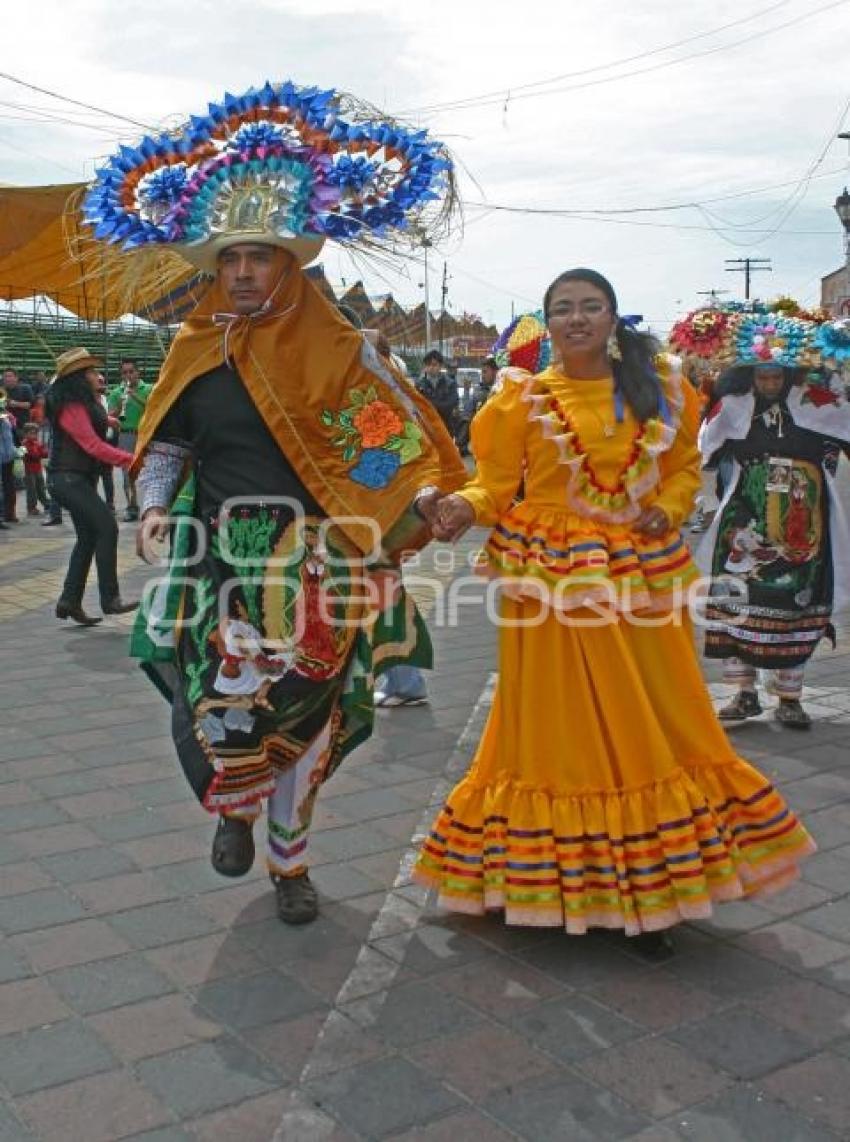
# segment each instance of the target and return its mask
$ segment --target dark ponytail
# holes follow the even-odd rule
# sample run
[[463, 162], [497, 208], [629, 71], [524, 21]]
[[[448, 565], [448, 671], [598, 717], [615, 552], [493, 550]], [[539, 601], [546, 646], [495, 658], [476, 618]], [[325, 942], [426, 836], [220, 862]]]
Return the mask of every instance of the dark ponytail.
[[[614, 333], [620, 353], [620, 360], [612, 360], [612, 368], [616, 387], [637, 420], [642, 422], [659, 414], [663, 401], [661, 381], [654, 361], [660, 350], [660, 344], [652, 335], [638, 331], [628, 322], [617, 316]], [[562, 273], [550, 284], [544, 296], [544, 315], [548, 321], [550, 300], [557, 286], [570, 281], [581, 281], [590, 284], [604, 294], [614, 315], [618, 312], [617, 296], [610, 283], [603, 275], [589, 268], [580, 267]]]
[[636, 419], [642, 422], [658, 415], [661, 405], [661, 381], [654, 361], [660, 350], [660, 344], [652, 335], [639, 331], [619, 317], [615, 326], [615, 337], [622, 358], [612, 362], [616, 385]]

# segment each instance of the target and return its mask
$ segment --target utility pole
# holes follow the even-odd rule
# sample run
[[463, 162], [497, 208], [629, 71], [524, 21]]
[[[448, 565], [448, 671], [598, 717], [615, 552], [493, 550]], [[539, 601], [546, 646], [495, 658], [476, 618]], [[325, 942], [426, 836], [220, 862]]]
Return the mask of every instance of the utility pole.
[[429, 283], [429, 273], [428, 252], [433, 243], [426, 237], [423, 237], [422, 242], [424, 254], [424, 289], [425, 311], [425, 351], [428, 352], [431, 347], [431, 325], [430, 306]]
[[734, 259], [725, 259], [726, 265], [726, 272], [743, 272], [745, 276], [745, 299], [750, 300], [750, 290], [751, 274], [758, 272], [772, 272], [771, 259], [767, 258], [758, 258], [746, 257]]
[[448, 283], [447, 264], [444, 260], [443, 269], [441, 291], [441, 306], [439, 328], [439, 344], [440, 352], [444, 352], [444, 323], [448, 291]]
[[698, 291], [698, 296], [704, 296], [709, 299], [708, 304], [709, 308], [719, 308], [719, 298], [721, 295], [729, 293], [731, 291], [720, 289], [712, 288], [705, 291]]

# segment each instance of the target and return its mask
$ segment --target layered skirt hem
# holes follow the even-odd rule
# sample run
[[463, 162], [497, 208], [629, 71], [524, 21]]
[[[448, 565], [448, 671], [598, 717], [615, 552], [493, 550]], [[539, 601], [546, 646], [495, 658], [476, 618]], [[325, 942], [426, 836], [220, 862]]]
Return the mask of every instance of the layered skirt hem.
[[473, 915], [503, 909], [506, 924], [564, 928], [569, 934], [583, 934], [590, 928], [623, 929], [628, 936], [668, 928], [682, 921], [708, 919], [714, 904], [779, 890], [797, 878], [799, 861], [816, 850], [812, 839], [772, 785], [743, 760], [734, 758], [719, 764], [702, 763], [684, 766], [648, 786], [563, 793], [509, 780], [479, 784], [474, 770], [454, 791], [423, 846], [413, 876], [418, 883], [437, 889], [440, 907]]

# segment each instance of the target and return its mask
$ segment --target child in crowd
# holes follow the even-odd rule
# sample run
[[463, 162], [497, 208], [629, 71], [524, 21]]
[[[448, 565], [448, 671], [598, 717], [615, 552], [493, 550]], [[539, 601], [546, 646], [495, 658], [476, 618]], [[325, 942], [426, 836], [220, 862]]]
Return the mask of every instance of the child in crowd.
[[43, 462], [48, 456], [48, 450], [39, 439], [39, 427], [37, 423], [30, 422], [24, 425], [22, 444], [24, 449], [24, 470], [28, 516], [36, 516], [40, 514], [38, 507], [39, 502], [46, 509], [50, 509], [50, 502], [47, 492], [45, 480]]

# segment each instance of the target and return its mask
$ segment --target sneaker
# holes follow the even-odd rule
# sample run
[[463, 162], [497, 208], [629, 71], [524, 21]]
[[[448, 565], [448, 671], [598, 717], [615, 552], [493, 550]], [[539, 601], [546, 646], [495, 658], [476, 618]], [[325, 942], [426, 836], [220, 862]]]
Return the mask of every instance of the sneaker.
[[795, 729], [806, 730], [811, 728], [811, 717], [802, 706], [799, 700], [782, 699], [774, 712], [775, 717], [784, 727]]
[[409, 696], [397, 694], [388, 694], [377, 690], [374, 695], [374, 704], [376, 708], [392, 708], [406, 706], [419, 706], [427, 704], [428, 700], [427, 696]]
[[138, 509], [131, 508], [127, 508], [123, 514], [122, 518], [123, 522], [136, 522], [139, 518], [139, 513]]
[[63, 522], [61, 518], [54, 517], [50, 517], [42, 522], [41, 526], [46, 527], [56, 526], [60, 526]]
[[719, 719], [724, 722], [738, 722], [758, 716], [763, 712], [757, 692], [748, 690], [740, 690], [731, 703], [719, 710], [718, 715]]
[[318, 896], [306, 870], [299, 875], [286, 877], [274, 874], [270, 876], [277, 898], [277, 909], [279, 918], [285, 923], [292, 925], [306, 924], [315, 920], [318, 915]]
[[248, 873], [253, 865], [255, 856], [255, 848], [252, 830], [253, 821], [235, 817], [220, 816], [217, 830], [213, 840], [211, 855], [211, 862], [215, 870], [221, 875], [229, 877], [239, 877]]

